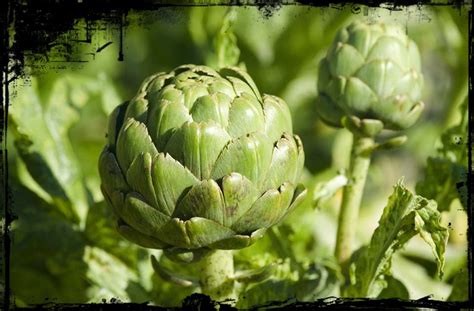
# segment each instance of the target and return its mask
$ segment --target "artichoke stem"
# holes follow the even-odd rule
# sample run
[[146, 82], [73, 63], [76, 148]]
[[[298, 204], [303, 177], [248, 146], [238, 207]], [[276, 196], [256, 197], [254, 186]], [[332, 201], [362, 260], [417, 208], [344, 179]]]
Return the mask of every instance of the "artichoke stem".
[[335, 256], [343, 269], [352, 252], [353, 240], [356, 232], [359, 210], [368, 171], [371, 159], [370, 147], [374, 145], [373, 138], [363, 137], [354, 134], [350, 160], [350, 166], [348, 174], [348, 182], [343, 191], [343, 195], [338, 224], [338, 228], [336, 242]]
[[220, 301], [228, 299], [236, 299], [234, 288], [234, 275], [233, 254], [231, 250], [215, 250], [204, 257], [201, 261], [200, 282], [202, 293], [210, 296], [213, 300]]

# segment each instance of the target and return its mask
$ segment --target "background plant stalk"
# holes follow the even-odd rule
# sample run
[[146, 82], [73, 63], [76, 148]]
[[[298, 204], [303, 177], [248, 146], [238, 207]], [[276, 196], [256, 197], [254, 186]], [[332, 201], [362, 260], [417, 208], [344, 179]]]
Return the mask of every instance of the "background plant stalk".
[[200, 282], [202, 293], [210, 296], [213, 300], [220, 301], [227, 299], [236, 299], [234, 288], [234, 271], [233, 254], [231, 250], [215, 250], [208, 254], [201, 261]]
[[359, 210], [370, 162], [371, 153], [370, 148], [374, 143], [373, 139], [353, 134], [353, 142], [351, 151], [349, 172], [348, 173], [348, 184], [344, 187], [343, 196], [339, 217], [336, 241], [335, 255], [339, 263], [343, 266], [351, 256], [353, 244], [353, 240], [356, 232]]

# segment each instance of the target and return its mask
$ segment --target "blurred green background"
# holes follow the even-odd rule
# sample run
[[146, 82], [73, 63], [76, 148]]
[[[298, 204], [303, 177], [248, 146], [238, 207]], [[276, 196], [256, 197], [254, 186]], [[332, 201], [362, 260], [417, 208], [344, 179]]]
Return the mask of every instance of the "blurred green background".
[[[301, 180], [309, 190], [308, 199], [279, 227], [253, 246], [236, 253], [236, 266], [255, 269], [277, 261], [277, 270], [268, 281], [244, 288], [244, 296], [238, 306], [243, 308], [276, 300], [296, 299], [309, 301], [338, 294], [337, 282], [339, 273], [333, 258], [340, 193], [316, 209], [311, 202], [312, 190], [317, 182], [328, 180], [347, 166], [351, 136], [346, 130], [329, 128], [319, 120], [314, 109], [319, 61], [324, 56], [338, 29], [356, 19], [401, 23], [420, 49], [425, 83], [424, 98], [426, 108], [417, 124], [406, 132], [408, 143], [396, 150], [376, 153], [369, 173], [357, 230], [357, 247], [368, 242], [395, 183], [402, 177], [409, 189], [436, 201], [443, 212], [443, 221], [450, 229], [445, 275], [441, 281], [435, 277], [436, 266], [429, 249], [419, 238], [413, 239], [393, 260], [393, 275], [403, 283], [407, 292], [400, 294], [405, 298], [416, 299], [429, 295], [438, 300], [467, 300], [466, 260], [467, 238], [467, 217], [454, 185], [467, 169], [467, 158], [462, 155], [446, 156], [439, 148], [449, 149], [440, 137], [448, 129], [459, 124], [467, 112], [468, 76], [468, 23], [467, 8], [424, 6], [405, 7], [398, 11], [362, 7], [360, 14], [352, 14], [350, 5], [339, 9], [285, 5], [266, 16], [254, 6], [233, 7], [235, 17], [232, 26], [240, 52], [240, 59], [262, 92], [284, 98], [292, 112], [294, 131], [302, 138], [306, 154], [305, 171]], [[53, 64], [40, 72], [31, 71], [30, 77], [12, 84], [8, 145], [9, 184], [12, 196], [11, 210], [18, 218], [12, 223], [11, 288], [15, 303], [20, 306], [49, 302], [99, 302], [115, 298], [125, 302], [151, 302], [163, 306], [179, 306], [184, 298], [196, 289], [176, 287], [153, 274], [149, 260], [149, 254], [160, 255], [160, 251], [143, 249], [130, 244], [115, 233], [112, 214], [103, 202], [97, 168], [98, 157], [105, 143], [107, 115], [117, 105], [133, 96], [144, 78], [156, 72], [168, 71], [182, 64], [210, 64], [215, 59], [214, 42], [230, 7], [176, 7], [144, 12], [128, 11], [124, 33], [124, 61], [118, 62], [118, 33], [109, 29], [94, 32], [91, 45], [80, 47], [84, 56], [110, 40], [114, 42], [84, 65], [72, 65], [59, 71]], [[455, 177], [439, 179], [427, 164], [430, 157], [439, 159], [449, 166], [442, 173]], [[181, 266], [161, 258], [163, 266], [190, 275], [194, 267]], [[18, 150], [33, 150], [28, 157], [19, 157]], [[466, 123], [456, 129], [462, 136], [467, 132]], [[86, 22], [78, 20], [78, 29]]]

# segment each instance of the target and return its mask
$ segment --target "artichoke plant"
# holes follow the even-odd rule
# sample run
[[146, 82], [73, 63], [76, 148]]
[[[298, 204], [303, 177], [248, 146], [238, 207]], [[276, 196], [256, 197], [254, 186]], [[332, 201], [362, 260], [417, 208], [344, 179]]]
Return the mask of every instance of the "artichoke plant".
[[223, 68], [218, 72], [206, 66], [183, 65], [168, 73], [158, 73], [146, 79], [133, 99], [117, 107], [110, 116], [108, 128], [108, 143], [101, 155], [99, 162], [102, 192], [118, 218], [118, 230], [125, 238], [143, 247], [161, 249], [173, 260], [194, 261], [213, 249], [237, 249], [249, 246], [262, 236], [269, 227], [281, 221], [305, 196], [306, 190], [297, 183], [304, 164], [304, 153], [300, 139], [292, 133], [292, 122], [288, 107], [284, 101], [274, 96], [261, 94], [248, 74], [237, 68]]
[[352, 251], [352, 240], [355, 234], [356, 224], [372, 153], [378, 149], [389, 149], [399, 146], [405, 142], [406, 136], [394, 136], [382, 143], [375, 142], [376, 136], [384, 129], [399, 131], [407, 128], [414, 124], [422, 112], [424, 105], [421, 100], [423, 83], [421, 72], [420, 56], [417, 46], [403, 31], [399, 26], [380, 23], [372, 24], [356, 21], [339, 31], [326, 56], [320, 62], [318, 82], [318, 96], [316, 110], [323, 121], [333, 126], [347, 128], [353, 135], [349, 168], [347, 174], [348, 183], [344, 188], [339, 217], [335, 254], [341, 266], [346, 267]]
[[416, 45], [404, 32], [402, 28], [396, 25], [376, 24], [368, 24], [358, 21], [339, 31], [326, 56], [320, 63], [318, 83], [318, 89], [319, 93], [317, 111], [322, 120], [333, 126], [342, 127], [341, 121], [343, 117], [355, 117], [362, 120], [366, 119], [380, 121], [383, 128], [393, 130], [400, 130], [410, 127], [418, 118], [424, 106], [421, 100], [423, 81], [421, 71], [419, 50]]

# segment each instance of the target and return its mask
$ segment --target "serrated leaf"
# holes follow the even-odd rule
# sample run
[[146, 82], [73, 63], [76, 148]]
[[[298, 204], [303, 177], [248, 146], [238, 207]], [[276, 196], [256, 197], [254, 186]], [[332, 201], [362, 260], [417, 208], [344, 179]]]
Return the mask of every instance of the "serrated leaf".
[[394, 191], [390, 197], [379, 222], [379, 226], [375, 231], [368, 246], [361, 249], [351, 258], [351, 285], [347, 288], [345, 295], [351, 297], [376, 297], [386, 285], [384, 277], [391, 274], [391, 265], [392, 255], [406, 244], [414, 235], [419, 235], [430, 246], [437, 263], [439, 277], [443, 275], [445, 249], [448, 237], [448, 230], [440, 224], [441, 216], [437, 209], [435, 202], [413, 194], [400, 182], [394, 187]]

